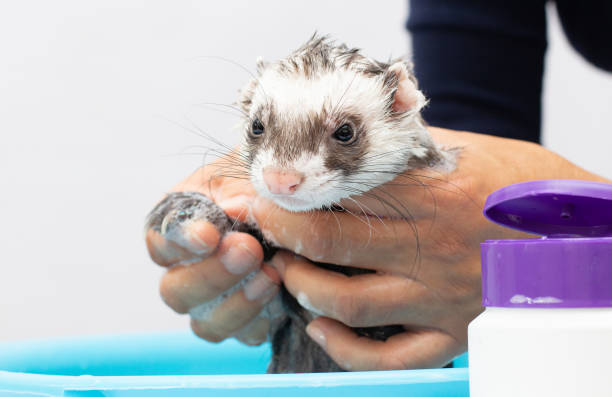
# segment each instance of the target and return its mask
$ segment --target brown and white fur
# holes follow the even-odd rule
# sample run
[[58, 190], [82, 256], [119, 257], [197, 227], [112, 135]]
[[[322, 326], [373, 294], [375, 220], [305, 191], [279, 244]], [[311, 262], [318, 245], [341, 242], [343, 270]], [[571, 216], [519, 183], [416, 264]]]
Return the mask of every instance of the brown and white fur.
[[[239, 103], [244, 116], [242, 124], [245, 139], [234, 163], [246, 169], [248, 177], [258, 193], [290, 211], [308, 211], [322, 209], [342, 210], [341, 201], [369, 190], [393, 179], [406, 170], [426, 167], [453, 168], [453, 155], [439, 149], [433, 142], [420, 115], [426, 99], [418, 89], [410, 64], [400, 59], [385, 63], [366, 57], [358, 50], [315, 35], [305, 44], [286, 58], [272, 63], [257, 61], [257, 74], [241, 92]], [[270, 337], [274, 351], [268, 372], [317, 372], [342, 370], [305, 333], [305, 327], [314, 315], [305, 301], [296, 299], [283, 288], [281, 299], [286, 315], [271, 322]], [[238, 230], [254, 233], [264, 244], [267, 259], [276, 251], [274, 241], [266, 241], [254, 225], [246, 225], [223, 218], [215, 204], [204, 196], [194, 193], [172, 193], [149, 214], [147, 225], [170, 237], [180, 235], [182, 225], [195, 219], [205, 218], [219, 226], [221, 231]], [[354, 329], [359, 334], [381, 340], [404, 330], [399, 324], [390, 326]], [[362, 269], [318, 263], [321, 267], [351, 275], [371, 272]], [[211, 305], [207, 304], [190, 314], [197, 315], [210, 311]]]
[[[433, 144], [419, 112], [426, 103], [425, 97], [418, 89], [410, 64], [402, 59], [385, 63], [363, 56], [359, 50], [336, 44], [324, 37], [315, 36], [288, 57], [274, 63], [258, 62], [258, 75], [243, 89], [239, 103], [247, 116], [244, 121], [245, 141], [243, 148], [250, 164], [250, 179], [259, 194], [273, 200], [280, 206], [291, 211], [303, 211], [332, 206], [351, 195], [350, 191], [363, 191], [363, 181], [369, 181], [368, 186], [384, 184], [406, 169], [427, 166], [441, 166], [449, 159]], [[263, 177], [267, 167], [283, 172], [299, 170], [304, 177], [292, 194], [272, 194]], [[346, 124], [350, 125], [355, 135], [350, 142], [341, 142], [333, 137], [334, 131]], [[258, 119], [264, 127], [264, 133], [259, 135], [252, 134], [252, 122]]]

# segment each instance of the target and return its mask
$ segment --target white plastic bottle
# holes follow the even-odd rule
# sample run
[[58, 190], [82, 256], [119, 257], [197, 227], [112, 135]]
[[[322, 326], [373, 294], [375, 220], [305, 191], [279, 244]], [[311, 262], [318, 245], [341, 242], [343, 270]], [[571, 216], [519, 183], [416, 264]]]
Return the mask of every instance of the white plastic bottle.
[[468, 329], [470, 388], [470, 397], [601, 397], [612, 397], [612, 185], [582, 181], [550, 180], [524, 183], [507, 187], [492, 194], [485, 205], [485, 215], [494, 222], [517, 229], [546, 236], [541, 239], [488, 241], [482, 244], [482, 292], [485, 311], [470, 324]]

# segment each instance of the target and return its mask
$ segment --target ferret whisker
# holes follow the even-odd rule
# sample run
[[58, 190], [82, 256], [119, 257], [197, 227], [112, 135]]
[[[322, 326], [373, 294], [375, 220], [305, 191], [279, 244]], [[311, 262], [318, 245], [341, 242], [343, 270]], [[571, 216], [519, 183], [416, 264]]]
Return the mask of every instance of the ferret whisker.
[[229, 161], [218, 161], [212, 166], [216, 169], [220, 170], [225, 169], [243, 172], [244, 174], [248, 174], [249, 170], [248, 166], [244, 164], [240, 163], [237, 163]]
[[[371, 223], [370, 218], [367, 214], [363, 209], [364, 208], [360, 208], [364, 215], [363, 217], [356, 214], [345, 207], [343, 207], [344, 211], [345, 211], [358, 220], [368, 226], [369, 236], [367, 243], [366, 241], [366, 246], [370, 244], [372, 236], [373, 229], [374, 229]], [[366, 221], [363, 221], [365, 217]]]
[[240, 179], [245, 180], [243, 181], [248, 181], [249, 179], [242, 176], [237, 175], [221, 174], [217, 174], [219, 175], [215, 175], [215, 177], [222, 178]]
[[247, 180], [250, 179], [248, 175], [244, 173], [238, 172], [234, 172], [230, 170], [218, 170], [220, 171], [214, 175], [220, 177], [222, 176], [227, 177], [239, 178]]
[[[241, 109], [235, 106], [229, 104], [225, 104], [208, 102], [201, 102], [203, 103], [198, 103], [193, 106], [201, 107], [212, 110], [227, 114], [238, 117], [248, 117], [248, 114]], [[233, 112], [227, 111], [219, 109], [214, 106], [228, 108], [235, 111]], [[234, 112], [239, 112], [239, 115]]]
[[[371, 182], [371, 179], [361, 178], [363, 179], [356, 178], [352, 178], [348, 179], [349, 178], [341, 180], [343, 183], [360, 184]], [[384, 184], [387, 186], [423, 186], [419, 183], [393, 182], [388, 182]]]
[[[368, 239], [365, 245], [366, 247], [370, 244], [372, 239], [373, 229], [374, 229], [371, 223], [369, 214], [365, 211], [361, 204], [356, 200], [350, 197], [348, 199], [355, 203], [360, 209], [361, 210], [363, 215], [368, 221], [369, 228], [369, 232]], [[381, 223], [386, 226], [378, 216], [376, 216]], [[353, 213], [349, 210], [345, 208], [346, 211], [352, 214]]]
[[331, 110], [330, 116], [335, 116], [336, 112], [340, 107], [341, 104], [347, 93], [351, 87], [357, 76], [358, 75], [353, 76], [353, 77], [334, 107]]
[[[369, 216], [373, 216], [386, 228], [384, 229], [389, 229], [389, 227], [379, 215], [368, 206], [364, 203], [361, 203], [352, 197], [347, 197], [348, 200], [350, 200], [359, 206], [364, 214], [366, 216], [371, 217]], [[365, 210], [364, 212], [364, 208], [368, 211], [366, 212]]]
[[214, 169], [216, 173], [219, 173], [244, 176], [245, 177], [249, 177], [249, 175], [248, 171], [242, 168], [236, 168], [236, 166], [232, 165], [227, 165], [223, 166], [217, 165]]
[[[392, 182], [386, 182], [385, 185], [394, 186], [427, 186], [428, 188], [435, 189], [445, 192], [456, 194], [460, 194], [464, 195], [469, 198], [469, 197], [463, 190], [452, 183], [444, 179], [428, 176], [424, 176], [415, 174], [403, 173], [397, 174], [393, 171], [374, 169], [364, 169], [359, 171], [362, 173], [368, 173], [391, 174], [396, 176], [396, 179], [405, 178], [415, 181], [418, 181], [418, 184], [411, 184], [401, 183], [396, 180]], [[457, 189], [455, 190], [447, 189], [441, 186], [428, 184], [410, 177], [421, 177], [443, 183], [443, 184], [447, 184]], [[353, 181], [357, 181], [357, 179], [352, 179]]]
[[[395, 205], [392, 204], [385, 200], [388, 204], [400, 214], [404, 219], [408, 221], [410, 225], [414, 235], [416, 244], [415, 261], [416, 267], [420, 261], [420, 238], [416, 221], [414, 217], [406, 206], [398, 199], [393, 195], [383, 189], [378, 189], [379, 192], [383, 193], [400, 206], [405, 212], [405, 213], [396, 209]], [[370, 190], [378, 186], [372, 185], [371, 184]], [[378, 194], [375, 195], [378, 196]]]
[[202, 129], [194, 122], [191, 120], [187, 118], [187, 119], [194, 129], [199, 132], [201, 137], [205, 138], [221, 147], [227, 149], [228, 153], [234, 151], [234, 148], [230, 147], [230, 146], [225, 144], [221, 141], [217, 139], [213, 136]]
[[250, 180], [249, 176], [247, 173], [239, 171], [235, 171], [230, 169], [227, 169], [227, 167], [222, 167], [215, 169], [215, 173], [211, 175], [215, 177], [215, 178], [228, 176], [226, 177], [242, 178], [240, 179]]
[[[385, 210], [386, 213], [391, 214], [391, 209], [398, 215], [400, 220], [406, 221], [413, 225], [415, 221], [412, 221], [405, 216], [399, 209], [392, 204], [377, 195], [369, 190], [359, 189], [354, 189], [354, 192], [358, 195], [371, 198], [377, 200], [382, 206]], [[393, 227], [392, 228], [397, 238], [397, 231], [394, 224], [392, 223]], [[348, 189], [345, 191], [349, 191]]]
[[219, 164], [216, 168], [217, 172], [221, 172], [235, 174], [244, 176], [248, 177], [249, 175], [248, 170], [241, 166], [233, 165], [225, 165], [221, 166]]
[[374, 193], [372, 189], [379, 186], [373, 185], [369, 185], [365, 183], [361, 183], [369, 188], [364, 190], [358, 189], [354, 189], [358, 194], [376, 199], [383, 205], [392, 209], [399, 217], [410, 224], [414, 234], [417, 245], [415, 260], [417, 263], [420, 257], [420, 241], [415, 219], [405, 205], [393, 195], [383, 190], [379, 190], [400, 206], [402, 210], [398, 209], [398, 207], [387, 199], [379, 196], [378, 194]]
[[249, 173], [248, 168], [241, 164], [223, 163], [216, 163], [214, 167], [218, 170], [224, 170], [230, 171], [235, 173], [239, 173], [243, 175], [249, 175]]
[[239, 157], [235, 157], [230, 154], [226, 155], [223, 155], [225, 156], [219, 158], [218, 162], [224, 164], [239, 165], [248, 169], [251, 166], [246, 161]]
[[244, 165], [250, 167], [250, 163], [246, 155], [236, 152], [238, 151], [234, 151], [230, 153], [223, 157], [223, 159], [227, 159], [227, 161], [231, 161], [239, 163]]
[[264, 220], [261, 225], [259, 225], [260, 228], [263, 234], [265, 226], [266, 226], [271, 216], [275, 214], [282, 208], [276, 205], [275, 205], [272, 210], [272, 211], [269, 212]]
[[200, 129], [196, 124], [189, 120], [192, 126], [191, 128], [173, 120], [167, 119], [165, 120], [199, 137], [207, 140], [222, 148], [224, 150], [207, 147], [207, 151], [203, 157], [203, 164], [205, 164], [206, 156], [210, 153], [215, 153], [219, 158], [227, 156], [236, 159], [236, 155], [237, 156], [242, 159], [243, 165], [248, 168], [249, 164], [247, 156], [237, 152], [235, 149], [224, 144], [209, 134]]
[[[415, 178], [411, 177], [411, 175], [401, 175], [401, 176], [410, 180], [415, 183], [406, 183], [388, 182], [383, 185], [376, 187], [381, 188], [388, 186], [416, 186], [426, 188], [434, 203], [434, 216], [437, 207], [437, 203], [436, 198], [431, 189], [437, 187], [429, 185]], [[371, 181], [363, 180], [352, 179], [348, 182], [353, 183], [365, 184]]]
[[195, 104], [197, 105], [192, 105], [194, 106], [201, 107], [207, 110], [214, 111], [220, 113], [226, 114], [230, 116], [238, 118], [242, 120], [243, 118], [243, 116], [223, 109], [219, 109], [214, 107], [201, 105]]
[[[232, 154], [227, 152], [227, 151], [214, 148], [210, 147], [206, 147], [201, 145], [197, 145], [201, 148], [206, 149], [206, 153], [212, 153], [218, 156], [219, 160], [223, 159], [227, 159], [238, 160], [229, 156]], [[248, 165], [247, 163], [243, 161], [242, 164], [246, 166]], [[230, 160], [226, 160], [224, 161], [228, 161]]]
[[391, 150], [379, 153], [371, 154], [364, 155], [362, 158], [366, 160], [376, 159], [376, 158], [388, 156], [388, 155], [400, 152], [404, 152], [413, 148], [409, 145], [404, 145], [400, 147], [393, 150]]
[[238, 177], [227, 176], [222, 173], [216, 173], [211, 175], [210, 175], [206, 181], [202, 180], [200, 184], [203, 186], [207, 186], [208, 188], [208, 192], [211, 199], [216, 202], [217, 201], [214, 195], [215, 190], [212, 188], [212, 184], [215, 179], [228, 177], [227, 178], [239, 180], [243, 180], [245, 182], [235, 182], [238, 183], [243, 183], [246, 185], [250, 182], [250, 178]]
[[437, 205], [437, 199], [433, 191], [431, 186], [415, 178], [408, 174], [403, 174], [402, 176], [415, 181], [420, 184], [420, 186], [427, 190], [432, 200], [433, 206], [433, 211], [432, 218], [429, 229], [428, 233], [430, 233], [433, 229], [437, 215], [438, 206]]
[[[319, 217], [320, 213], [321, 212], [314, 210], [316, 209], [311, 209], [307, 211], [308, 215], [308, 219], [307, 220], [303, 222], [303, 227], [306, 227], [306, 225], [314, 224], [317, 218]], [[309, 221], [313, 218], [315, 218], [312, 223], [311, 221]]]
[[214, 59], [223, 61], [231, 64], [238, 67], [247, 73], [257, 82], [257, 86], [260, 87], [265, 97], [268, 96], [261, 82], [257, 76], [245, 66], [231, 59], [219, 56], [207, 55], [202, 55], [204, 56], [199, 56], [194, 59], [198, 59], [200, 58], [207, 59]]
[[[338, 227], [339, 237], [340, 240], [342, 237], [342, 227], [338, 217], [334, 210], [331, 208], [327, 208], [328, 211], [333, 215]], [[338, 204], [336, 204], [340, 206], [342, 205]]]
[[236, 226], [240, 223], [239, 219], [241, 219], [243, 214], [249, 209], [245, 208], [242, 208], [239, 213], [237, 217], [234, 219], [230, 228], [230, 230], [236, 230]]
[[218, 145], [225, 147], [225, 145], [224, 145], [212, 137], [204, 134], [202, 134], [202, 132], [197, 129], [193, 129], [182, 124], [174, 120], [168, 119], [169, 118], [164, 118], [166, 121], [171, 123], [179, 127], [184, 130], [193, 134], [201, 138], [205, 138]]
[[191, 123], [195, 129], [194, 131], [186, 127], [183, 127], [201, 137], [210, 141], [218, 146], [219, 146], [223, 149], [209, 148], [208, 150], [213, 153], [216, 154], [219, 159], [223, 159], [225, 161], [230, 161], [239, 162], [246, 167], [250, 167], [249, 161], [246, 155], [243, 154], [238, 150], [229, 146], [224, 144], [204, 131], [200, 128], [194, 123], [190, 120]]
[[[414, 177], [434, 180], [440, 182], [446, 183], [456, 189], [459, 192], [456, 194], [461, 194], [473, 203], [476, 207], [480, 207], [476, 200], [471, 196], [462, 188], [456, 184], [444, 179], [433, 177], [429, 175], [424, 175], [409, 173], [405, 173], [405, 175], [409, 175]], [[450, 193], [453, 193], [453, 191], [449, 190], [444, 190]]]

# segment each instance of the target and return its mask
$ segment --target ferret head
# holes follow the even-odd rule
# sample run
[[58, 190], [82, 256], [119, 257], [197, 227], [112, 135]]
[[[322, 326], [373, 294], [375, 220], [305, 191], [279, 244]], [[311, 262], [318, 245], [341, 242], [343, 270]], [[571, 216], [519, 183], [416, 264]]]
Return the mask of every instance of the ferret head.
[[437, 160], [439, 154], [429, 137], [419, 112], [427, 101], [418, 89], [409, 64], [402, 60], [384, 63], [366, 57], [358, 50], [335, 44], [326, 38], [316, 36], [288, 57], [273, 63], [258, 62], [258, 75], [241, 92], [240, 104], [245, 113], [245, 143], [243, 148], [249, 161], [251, 182], [260, 194], [273, 200], [280, 206], [293, 211], [302, 211], [332, 206], [347, 197], [361, 193], [390, 180], [409, 167], [431, 164]]

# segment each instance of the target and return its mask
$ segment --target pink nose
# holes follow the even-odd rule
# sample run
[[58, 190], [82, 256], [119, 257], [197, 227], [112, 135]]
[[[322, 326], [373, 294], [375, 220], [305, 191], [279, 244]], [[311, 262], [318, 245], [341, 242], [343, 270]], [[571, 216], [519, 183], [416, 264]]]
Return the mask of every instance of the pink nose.
[[273, 194], [292, 195], [297, 189], [304, 179], [304, 175], [298, 171], [285, 169], [281, 169], [269, 167], [263, 168], [263, 177], [264, 181], [267, 186], [269, 191]]

